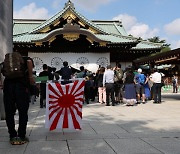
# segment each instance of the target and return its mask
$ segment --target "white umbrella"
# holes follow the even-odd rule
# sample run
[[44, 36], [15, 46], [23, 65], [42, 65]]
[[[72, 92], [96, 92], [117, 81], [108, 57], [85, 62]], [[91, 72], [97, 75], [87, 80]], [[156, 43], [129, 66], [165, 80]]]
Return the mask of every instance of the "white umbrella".
[[97, 73], [95, 72], [97, 71], [99, 67], [100, 66], [94, 63], [89, 63], [91, 64], [80, 65], [82, 64], [71, 64], [70, 66], [78, 70], [80, 70], [80, 66], [84, 66], [84, 68], [93, 73]]

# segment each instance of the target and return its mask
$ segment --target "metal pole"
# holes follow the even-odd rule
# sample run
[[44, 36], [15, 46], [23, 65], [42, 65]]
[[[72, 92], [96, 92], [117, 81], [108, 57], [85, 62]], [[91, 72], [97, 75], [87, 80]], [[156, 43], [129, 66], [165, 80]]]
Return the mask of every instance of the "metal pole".
[[[13, 0], [0, 0], [0, 63], [2, 63], [4, 59], [6, 53], [14, 51], [13, 50], [13, 16]], [[5, 119], [5, 115], [3, 99], [3, 93], [1, 89], [0, 91], [0, 120], [4, 120]]]

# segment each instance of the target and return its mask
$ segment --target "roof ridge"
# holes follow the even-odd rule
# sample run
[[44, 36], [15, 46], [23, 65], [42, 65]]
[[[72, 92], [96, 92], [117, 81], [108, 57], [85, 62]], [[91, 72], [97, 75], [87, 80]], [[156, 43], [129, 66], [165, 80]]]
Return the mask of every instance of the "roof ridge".
[[107, 35], [111, 35], [117, 37], [124, 38], [132, 40], [137, 40], [138, 42], [138, 39], [134, 37], [130, 36], [132, 37], [128, 36], [120, 35], [112, 33], [111, 33]]
[[26, 34], [28, 34], [28, 32], [24, 32], [26, 33], [17, 34], [13, 35], [13, 37], [16, 36], [14, 37], [22, 36]]
[[[46, 20], [41, 24], [39, 25], [30, 32], [31, 33], [33, 33], [41, 29], [42, 28], [38, 29], [38, 27], [42, 27], [40, 26], [46, 23], [46, 22], [54, 18], [59, 14], [59, 17], [62, 13], [63, 15], [63, 11], [64, 13], [67, 9], [71, 8], [75, 9], [74, 4], [70, 1], [72, 0], [68, 0], [67, 4], [66, 2], [65, 5], [64, 9], [60, 11], [53, 16]], [[54, 19], [55, 20], [58, 18]], [[47, 26], [46, 24], [45, 26]], [[36, 29], [37, 29], [37, 30], [36, 31]]]
[[66, 2], [65, 5], [64, 10], [65, 8], [70, 6], [71, 8], [75, 9], [74, 5], [75, 4], [70, 1], [72, 0], [68, 0], [67, 4]]
[[116, 26], [115, 27], [120, 34], [121, 34], [121, 33], [118, 28], [115, 22], [112, 23]]
[[164, 43], [157, 43], [151, 42], [147, 40], [141, 40], [141, 43], [143, 43], [155, 45], [162, 45]]
[[84, 16], [78, 12], [74, 9], [73, 11], [81, 18], [83, 18], [87, 21], [89, 21], [91, 26], [92, 26], [96, 29], [104, 33], [108, 34], [108, 32], [107, 32], [97, 25], [98, 24], [92, 23], [94, 22], [88, 19]]
[[39, 25], [37, 27], [30, 31], [30, 33], [35, 33], [40, 30], [49, 25], [54, 21], [60, 17], [68, 10], [69, 10], [73, 13], [80, 18], [80, 20], [84, 21], [85, 22], [90, 26], [94, 28], [98, 31], [102, 33], [108, 33], [108, 32], [104, 30], [96, 24], [94, 23], [90, 20], [85, 17], [77, 11], [76, 10], [73, 3], [70, 1], [68, 1], [65, 5], [64, 9], [60, 11], [50, 18], [46, 20]]
[[[60, 15], [63, 14], [63, 12], [65, 12], [68, 9], [68, 7], [65, 9], [62, 10], [63, 10], [55, 14], [55, 15], [46, 20], [42, 24], [39, 25], [31, 31], [30, 31], [30, 33], [33, 33], [41, 29], [41, 28], [38, 27], [40, 27], [48, 21], [56, 17], [59, 13]], [[44, 26], [47, 26], [48, 24]], [[55, 19], [54, 19], [55, 20]], [[39, 28], [39, 29], [38, 28]]]

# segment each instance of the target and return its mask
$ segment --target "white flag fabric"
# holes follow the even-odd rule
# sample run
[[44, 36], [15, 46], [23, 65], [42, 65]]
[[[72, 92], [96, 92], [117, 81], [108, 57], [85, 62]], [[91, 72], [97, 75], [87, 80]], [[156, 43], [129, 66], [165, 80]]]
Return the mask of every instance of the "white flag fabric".
[[63, 85], [59, 82], [51, 83], [47, 83], [46, 94], [46, 116], [45, 127], [50, 129], [50, 131], [58, 128], [63, 129], [63, 128], [74, 129], [81, 129], [82, 113], [83, 97], [84, 93], [84, 89], [85, 83], [84, 79], [79, 79], [74, 81], [72, 82], [74, 83], [68, 83], [70, 84]]

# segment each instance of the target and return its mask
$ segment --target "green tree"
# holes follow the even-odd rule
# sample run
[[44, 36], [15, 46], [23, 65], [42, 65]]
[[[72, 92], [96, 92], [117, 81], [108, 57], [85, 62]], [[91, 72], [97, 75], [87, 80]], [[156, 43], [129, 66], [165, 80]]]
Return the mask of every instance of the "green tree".
[[155, 43], [161, 43], [162, 44], [162, 48], [161, 52], [165, 52], [171, 50], [170, 46], [171, 44], [166, 43], [166, 40], [159, 40], [161, 39], [157, 36], [155, 36], [153, 37], [148, 39], [148, 41]]

